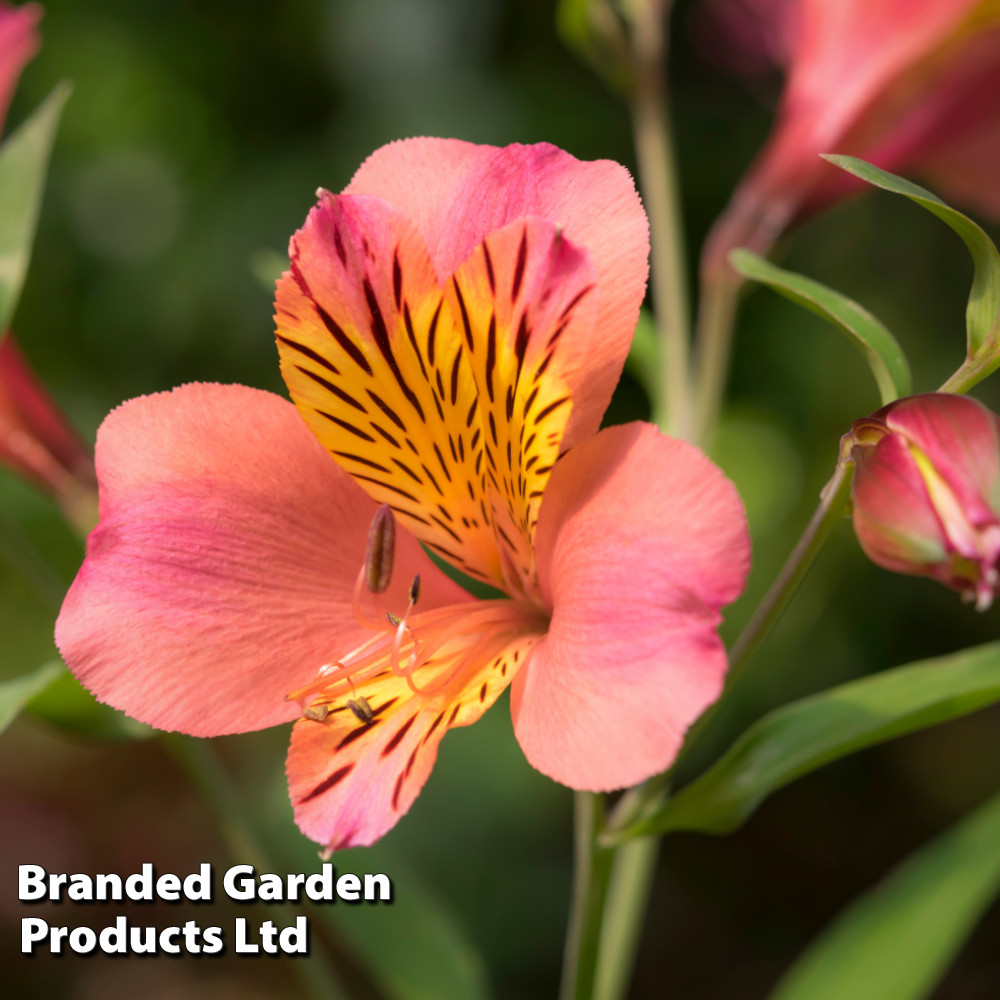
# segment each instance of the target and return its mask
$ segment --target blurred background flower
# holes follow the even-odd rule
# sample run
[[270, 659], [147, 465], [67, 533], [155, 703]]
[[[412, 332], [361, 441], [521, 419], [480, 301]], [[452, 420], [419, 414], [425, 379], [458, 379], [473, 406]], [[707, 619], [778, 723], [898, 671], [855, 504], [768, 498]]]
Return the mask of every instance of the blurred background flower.
[[821, 160], [821, 153], [854, 154], [894, 173], [914, 173], [926, 179], [944, 197], [952, 197], [997, 216], [1000, 212], [1000, 191], [995, 179], [1000, 168], [1000, 122], [995, 95], [1000, 87], [1000, 7], [992, 0], [708, 0], [698, 27], [702, 47], [711, 52], [717, 34], [734, 70], [757, 77], [769, 60], [787, 64], [787, 77], [775, 125], [767, 144], [739, 185], [706, 250], [705, 268], [720, 267], [729, 248], [746, 245], [763, 253], [794, 219], [815, 212], [861, 187]]
[[[275, 362], [271, 282], [319, 184], [339, 191], [367, 152], [401, 135], [440, 134], [489, 143], [551, 141], [580, 157], [634, 163], [627, 110], [557, 39], [551, 7], [528, 0], [292, 0], [250, 8], [233, 0], [52, 0], [46, 6], [44, 46], [23, 76], [8, 122], [15, 126], [65, 77], [75, 82], [56, 144], [35, 254], [16, 321], [37, 372], [88, 436], [122, 399], [194, 380], [237, 382], [283, 392]], [[763, 999], [788, 963], [835, 913], [903, 856], [995, 789], [1000, 720], [994, 709], [845, 760], [780, 792], [733, 838], [676, 835], [655, 891], [632, 998]], [[512, 734], [508, 705], [503, 701], [478, 724], [446, 740], [434, 775], [404, 825], [385, 838], [383, 855], [347, 852], [345, 869], [397, 872], [395, 911], [402, 912], [419, 876], [484, 955], [496, 996], [549, 1000], [557, 991], [570, 879], [571, 798], [527, 766]], [[746, 498], [756, 560], [747, 595], [726, 613], [730, 642], [787, 555], [832, 469], [841, 435], [878, 404], [864, 363], [821, 320], [767, 292], [746, 298], [728, 400], [713, 454]], [[22, 719], [0, 745], [4, 878], [19, 860], [79, 871], [132, 870], [143, 860], [182, 873], [207, 860], [227, 865], [215, 826], [157, 740], [122, 747]], [[926, 579], [890, 576], [867, 560], [844, 524], [738, 689], [728, 721], [734, 732], [771, 705], [864, 674], [996, 637], [997, 609], [980, 615]], [[969, 261], [950, 230], [905, 200], [874, 194], [836, 206], [790, 236], [783, 262], [863, 301], [900, 335], [921, 390], [937, 385], [961, 361]], [[672, 75], [682, 183], [692, 255], [772, 127], [765, 82], [751, 87], [722, 73], [690, 43], [686, 24], [704, 0], [677, 0]], [[91, 996], [304, 995], [284, 963], [247, 962], [231, 956], [218, 961], [142, 962], [41, 958], [7, 965], [13, 995]], [[0, 668], [10, 677], [51, 659], [53, 611], [42, 579], [27, 574], [8, 544], [16, 525], [66, 587], [78, 568], [82, 552], [52, 503], [10, 475], [0, 474]], [[252, 804], [269, 811], [277, 828], [294, 829], [279, 761], [288, 735], [278, 732], [220, 740], [218, 748]], [[985, 920], [938, 994], [945, 1000], [979, 1000], [996, 992], [998, 915]], [[649, 407], [636, 382], [627, 377], [612, 405], [610, 423], [644, 416]], [[358, 927], [379, 909], [342, 908], [345, 926]], [[177, 921], [183, 914], [145, 907], [139, 922]], [[4, 940], [18, 933], [19, 906], [2, 915]], [[976, 394], [1000, 407], [995, 379]], [[427, 971], [418, 941], [409, 975]]]

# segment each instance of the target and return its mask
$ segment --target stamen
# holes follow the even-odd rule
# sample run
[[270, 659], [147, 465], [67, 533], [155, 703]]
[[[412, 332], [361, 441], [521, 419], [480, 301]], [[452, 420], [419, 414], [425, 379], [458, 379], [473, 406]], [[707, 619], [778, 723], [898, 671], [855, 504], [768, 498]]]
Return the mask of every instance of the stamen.
[[[379, 632], [337, 661], [323, 665], [313, 680], [286, 696], [303, 705], [303, 717], [323, 722], [333, 709], [327, 707], [342, 699], [360, 723], [371, 726], [376, 715], [367, 698], [357, 688], [370, 682], [381, 683], [390, 675], [404, 680], [413, 694], [422, 698], [433, 697], [448, 689], [460, 687], [468, 680], [469, 671], [476, 671], [505, 650], [517, 636], [541, 635], [546, 625], [543, 615], [532, 604], [505, 599], [453, 605], [414, 615], [414, 605], [419, 596], [419, 579], [410, 586], [410, 601], [403, 617], [387, 611], [380, 623], [373, 623]], [[322, 704], [308, 704], [317, 698]], [[422, 683], [416, 680], [419, 671]]]
[[366, 725], [370, 725], [374, 719], [374, 713], [367, 699], [362, 695], [358, 695], [356, 699], [348, 699], [347, 706], [359, 720]]
[[414, 577], [410, 585], [409, 592], [409, 599], [411, 607], [419, 601], [421, 590], [421, 583], [419, 574], [414, 576]]
[[387, 590], [391, 582], [394, 561], [395, 541], [395, 520], [391, 508], [386, 504], [382, 504], [378, 509], [373, 519], [369, 530], [365, 562], [365, 582], [370, 593], [380, 594]]

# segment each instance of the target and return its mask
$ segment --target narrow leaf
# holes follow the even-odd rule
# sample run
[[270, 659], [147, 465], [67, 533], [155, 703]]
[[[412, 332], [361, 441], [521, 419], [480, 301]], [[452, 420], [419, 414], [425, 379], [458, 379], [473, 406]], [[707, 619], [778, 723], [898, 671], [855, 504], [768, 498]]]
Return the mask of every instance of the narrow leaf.
[[613, 839], [680, 829], [722, 834], [738, 828], [768, 795], [800, 777], [831, 762], [868, 747], [967, 714], [1000, 700], [1000, 641], [943, 657], [900, 667], [832, 689], [771, 712], [745, 732], [715, 764], [647, 818], [625, 830], [615, 832]]
[[30, 700], [59, 678], [64, 672], [62, 665], [57, 663], [48, 663], [35, 671], [0, 683], [0, 732], [6, 729]]
[[762, 257], [744, 249], [732, 251], [729, 260], [735, 270], [743, 276], [766, 285], [792, 301], [823, 317], [842, 330], [862, 353], [877, 382], [883, 405], [911, 392], [911, 375], [905, 355], [895, 338], [877, 318], [851, 299], [813, 280], [778, 267]]
[[6, 329], [13, 317], [29, 263], [41, 201], [48, 160], [58, 121], [70, 89], [67, 84], [60, 84], [30, 118], [0, 148], [0, 332]]
[[948, 205], [930, 191], [853, 157], [836, 155], [825, 156], [828, 161], [863, 180], [884, 190], [903, 195], [934, 214], [950, 226], [964, 241], [973, 258], [974, 274], [966, 315], [969, 357], [973, 357], [977, 352], [990, 342], [1000, 320], [1000, 253], [984, 230], [966, 216]]
[[879, 885], [851, 905], [818, 939], [783, 978], [770, 1000], [920, 1000], [930, 994], [994, 897], [1000, 892], [1000, 796], [996, 796], [960, 823], [906, 860]]

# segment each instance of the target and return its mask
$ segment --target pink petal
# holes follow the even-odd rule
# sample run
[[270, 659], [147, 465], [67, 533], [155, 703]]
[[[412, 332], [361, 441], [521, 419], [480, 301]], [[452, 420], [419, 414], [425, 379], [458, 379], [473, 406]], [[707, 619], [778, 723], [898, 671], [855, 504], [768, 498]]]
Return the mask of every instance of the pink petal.
[[544, 774], [578, 789], [603, 790], [630, 785], [670, 766], [688, 726], [720, 693], [728, 658], [715, 630], [720, 608], [740, 594], [749, 568], [750, 545], [742, 504], [734, 487], [700, 451], [684, 442], [663, 437], [651, 425], [633, 424], [604, 430], [569, 453], [554, 469], [542, 508], [537, 537], [539, 578], [552, 614], [549, 632], [514, 681], [512, 703], [515, 731], [529, 761]]
[[854, 528], [864, 551], [878, 565], [895, 572], [916, 573], [947, 558], [948, 542], [931, 502], [925, 483], [907, 445], [902, 437], [890, 433], [873, 447], [854, 448], [856, 469], [852, 487]]
[[586, 250], [596, 270], [599, 292], [597, 325], [604, 337], [604, 354], [613, 361], [590, 384], [589, 426], [580, 425], [577, 440], [595, 432], [624, 364], [644, 294], [648, 267], [648, 224], [628, 171], [611, 161], [583, 162], [549, 144], [513, 145], [500, 149], [444, 139], [418, 138], [393, 143], [376, 151], [360, 168], [345, 193], [371, 194], [388, 200], [414, 220], [425, 239], [439, 279], [445, 282], [488, 234], [520, 218], [536, 216], [560, 226], [568, 240]]
[[[97, 452], [101, 519], [88, 540], [88, 556], [66, 598], [56, 629], [56, 641], [69, 667], [98, 698], [156, 726], [202, 735], [249, 731], [297, 717], [300, 707], [285, 701], [285, 694], [309, 680], [320, 666], [345, 654], [367, 637], [352, 615], [352, 593], [375, 504], [332, 462], [289, 403], [272, 394], [240, 386], [188, 385], [171, 392], [130, 400], [109, 415], [98, 433]], [[409, 580], [421, 573], [425, 606], [462, 601], [464, 593], [435, 569], [413, 539], [399, 531], [394, 581], [384, 599], [394, 611], [405, 607]]]
[[974, 526], [992, 523], [1000, 516], [1000, 427], [997, 416], [975, 399], [951, 394], [933, 393], [904, 399], [889, 407], [885, 419], [887, 425], [894, 431], [900, 432], [923, 452], [957, 497], [965, 515]]
[[1000, 217], [1000, 129], [995, 96], [1000, 90], [1000, 27], [964, 44], [960, 55], [943, 68], [925, 94], [872, 151], [874, 160], [892, 165], [905, 164], [929, 182], [935, 192], [966, 205], [971, 205], [994, 217]]
[[2, 128], [7, 111], [23, 69], [38, 50], [40, 40], [36, 29], [43, 13], [41, 5], [31, 3], [18, 7], [0, 2], [0, 130]]

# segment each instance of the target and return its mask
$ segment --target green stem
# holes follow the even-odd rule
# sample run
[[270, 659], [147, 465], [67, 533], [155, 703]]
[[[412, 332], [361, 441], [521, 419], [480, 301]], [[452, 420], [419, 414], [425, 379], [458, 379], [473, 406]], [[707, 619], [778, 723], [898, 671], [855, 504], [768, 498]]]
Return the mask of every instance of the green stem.
[[746, 668], [753, 655], [780, 617], [810, 569], [816, 557], [834, 529], [848, 511], [854, 468], [853, 463], [841, 462], [823, 491], [820, 502], [794, 549], [755, 613], [732, 648], [726, 687], [731, 687]]
[[603, 829], [604, 803], [602, 795], [588, 792], [576, 792], [574, 802], [574, 882], [566, 944], [560, 1000], [593, 1000], [605, 901], [614, 852], [597, 846], [597, 839]]
[[654, 403], [655, 417], [666, 432], [686, 438], [692, 433], [689, 394], [689, 311], [684, 232], [668, 101], [665, 65], [666, 39], [666, 19], [659, 3], [641, 2], [634, 5], [632, 38], [637, 74], [631, 105], [640, 185], [650, 223], [651, 261], [650, 283], [660, 332], [660, 382], [662, 398]]
[[599, 946], [594, 1000], [620, 1000], [625, 994], [630, 981], [641, 935], [642, 922], [652, 888], [660, 841], [658, 837], [635, 838], [622, 846], [616, 852], [608, 890], [604, 916], [604, 929]]
[[938, 391], [960, 394], [966, 393], [1000, 366], [1000, 357], [994, 352], [981, 352], [977, 358], [967, 358], [959, 369], [942, 385]]
[[[164, 745], [197, 789], [204, 803], [214, 815], [231, 858], [251, 864], [259, 871], [274, 872], [278, 870], [267, 854], [253, 831], [253, 825], [237, 791], [206, 741], [173, 733], [165, 733], [160, 735]], [[299, 976], [308, 996], [316, 1000], [347, 1000], [349, 995], [338, 978], [329, 960], [321, 950], [313, 947], [306, 959], [290, 959], [288, 964]], [[271, 904], [271, 908], [293, 918], [303, 914], [302, 908], [289, 903]]]
[[694, 442], [704, 446], [710, 445], [720, 410], [728, 372], [732, 340], [742, 279], [727, 268], [703, 279], [696, 337], [696, 369], [694, 428]]
[[[703, 739], [724, 703], [726, 696], [732, 689], [759, 647], [781, 616], [807, 574], [820, 550], [848, 509], [854, 467], [852, 463], [841, 462], [823, 491], [820, 502], [802, 535], [779, 574], [731, 650], [729, 670], [723, 695], [707, 709], [690, 729], [674, 767], [691, 755]], [[668, 789], [670, 771], [654, 778], [622, 799], [607, 824], [604, 842], [609, 845], [617, 842], [647, 813], [656, 809], [665, 799]]]

